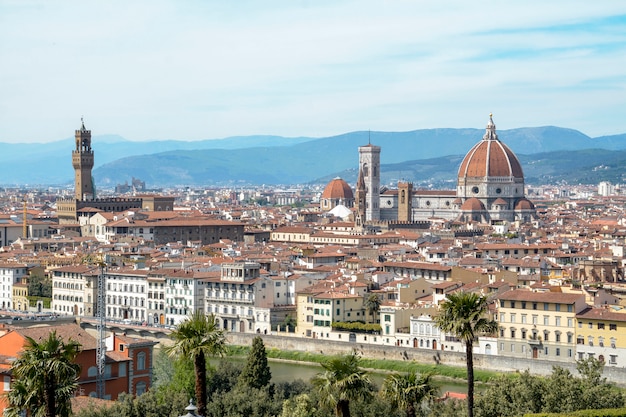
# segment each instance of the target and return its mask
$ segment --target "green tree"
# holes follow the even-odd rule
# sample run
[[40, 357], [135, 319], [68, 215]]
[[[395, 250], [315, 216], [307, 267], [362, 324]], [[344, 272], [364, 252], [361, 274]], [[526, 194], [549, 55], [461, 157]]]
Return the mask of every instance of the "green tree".
[[70, 401], [78, 387], [78, 380], [80, 373], [80, 366], [73, 362], [81, 350], [81, 345], [71, 339], [66, 342], [56, 335], [56, 331], [51, 331], [47, 338], [40, 343], [29, 337], [26, 337], [26, 343], [20, 357], [13, 364], [11, 368], [13, 379], [11, 390], [7, 395], [8, 406], [5, 412], [7, 416], [20, 416], [23, 409], [33, 417], [65, 417], [71, 415], [71, 405]]
[[441, 331], [451, 334], [458, 338], [465, 344], [468, 388], [467, 394], [468, 412], [468, 417], [473, 417], [474, 397], [473, 349], [474, 341], [479, 334], [487, 333], [489, 334], [497, 331], [497, 323], [493, 320], [487, 318], [488, 306], [487, 298], [474, 293], [460, 291], [448, 295], [446, 300], [441, 303], [439, 312], [435, 317], [435, 322]]
[[309, 395], [305, 393], [303, 393], [291, 399], [288, 399], [283, 402], [282, 408], [282, 412], [279, 417], [313, 417], [316, 410], [312, 401]]
[[292, 332], [294, 331], [297, 324], [297, 322], [292, 315], [287, 315], [283, 323], [284, 323], [287, 332]]
[[333, 358], [321, 364], [325, 371], [312, 379], [313, 386], [315, 387], [319, 395], [322, 405], [331, 407], [335, 409], [335, 415], [343, 417], [350, 417], [350, 401], [354, 399], [362, 399], [370, 397], [373, 389], [369, 376], [359, 365], [360, 359], [358, 355], [354, 352], [344, 356]]
[[378, 295], [374, 293], [370, 293], [365, 300], [365, 306], [368, 312], [372, 318], [373, 322], [376, 323], [376, 315], [380, 312], [381, 301]]
[[34, 274], [28, 278], [28, 295], [31, 296], [51, 298], [52, 296], [52, 283], [50, 279], [42, 275]]
[[239, 384], [259, 389], [270, 384], [272, 375], [268, 363], [264, 344], [262, 339], [260, 336], [256, 336], [253, 340], [252, 347], [248, 356], [247, 361], [239, 378]]
[[226, 350], [226, 345], [224, 331], [218, 328], [214, 315], [207, 315], [202, 311], [196, 311], [189, 317], [180, 323], [170, 335], [174, 342], [173, 345], [166, 348], [168, 353], [173, 357], [177, 357], [184, 356], [192, 359], [194, 363], [195, 379], [195, 394], [199, 415], [206, 415], [207, 387], [207, 371], [206, 356], [223, 356]]
[[417, 408], [425, 401], [433, 400], [438, 390], [436, 386], [432, 383], [431, 374], [420, 374], [416, 372], [411, 372], [404, 374], [392, 374], [386, 377], [382, 385], [381, 394], [382, 398], [389, 401], [394, 405], [404, 410], [407, 417], [415, 417]]

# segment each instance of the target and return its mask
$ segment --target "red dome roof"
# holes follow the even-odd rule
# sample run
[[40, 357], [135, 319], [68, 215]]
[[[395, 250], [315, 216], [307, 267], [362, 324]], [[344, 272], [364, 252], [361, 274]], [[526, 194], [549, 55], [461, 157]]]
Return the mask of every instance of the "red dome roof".
[[497, 198], [493, 203], [493, 205], [500, 205], [500, 206], [504, 205], [504, 206], [508, 205], [507, 201], [501, 198]]
[[523, 179], [523, 173], [520, 162], [512, 151], [498, 139], [492, 119], [490, 118], [483, 140], [478, 143], [468, 152], [460, 166], [458, 174], [458, 178], [469, 177], [511, 177]]
[[524, 198], [518, 201], [515, 205], [515, 210], [533, 210], [535, 209], [534, 204], [530, 201]]
[[485, 211], [485, 207], [481, 201], [479, 199], [475, 198], [471, 198], [467, 200], [466, 200], [461, 207], [462, 212], [463, 211]]
[[325, 188], [321, 197], [323, 199], [343, 199], [347, 200], [354, 199], [353, 192], [350, 186], [342, 178], [336, 178], [331, 180]]

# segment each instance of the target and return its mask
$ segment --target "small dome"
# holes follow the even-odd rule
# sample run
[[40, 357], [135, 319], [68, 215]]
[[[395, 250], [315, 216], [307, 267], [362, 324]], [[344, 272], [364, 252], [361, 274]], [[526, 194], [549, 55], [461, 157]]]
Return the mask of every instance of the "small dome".
[[461, 207], [462, 212], [463, 211], [485, 211], [485, 207], [481, 201], [479, 199], [475, 198], [471, 198], [467, 200], [466, 200]]
[[335, 178], [328, 183], [323, 192], [321, 198], [324, 199], [337, 199], [352, 200], [354, 199], [353, 192], [351, 188], [347, 183], [347, 182], [340, 178]]
[[523, 173], [520, 162], [512, 151], [498, 139], [495, 129], [495, 125], [491, 117], [482, 140], [473, 147], [466, 155], [460, 166], [458, 174], [458, 178], [475, 177], [481, 178], [488, 177], [510, 177], [523, 179]]
[[508, 205], [507, 201], [501, 198], [497, 198], [493, 203], [493, 205], [497, 205], [504, 206]]
[[515, 210], [535, 210], [534, 204], [530, 201], [524, 198], [518, 201], [515, 205]]

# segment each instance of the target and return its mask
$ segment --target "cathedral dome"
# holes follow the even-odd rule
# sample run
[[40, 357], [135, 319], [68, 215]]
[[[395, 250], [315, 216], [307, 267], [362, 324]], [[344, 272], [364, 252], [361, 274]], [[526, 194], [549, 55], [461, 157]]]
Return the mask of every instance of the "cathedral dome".
[[461, 207], [462, 212], [463, 211], [473, 211], [471, 212], [485, 211], [485, 207], [484, 205], [479, 199], [475, 198], [471, 198], [467, 200], [466, 200]]
[[534, 204], [532, 202], [525, 198], [523, 198], [518, 201], [515, 206], [515, 210], [535, 210]]
[[324, 199], [332, 199], [353, 200], [354, 198], [353, 192], [351, 188], [346, 181], [340, 178], [335, 178], [328, 183], [323, 192], [321, 198]]
[[519, 161], [514, 153], [504, 144], [498, 139], [495, 126], [490, 115], [490, 119], [483, 139], [472, 148], [466, 155], [460, 166], [458, 174], [459, 179], [466, 178], [503, 177], [523, 179], [523, 172]]

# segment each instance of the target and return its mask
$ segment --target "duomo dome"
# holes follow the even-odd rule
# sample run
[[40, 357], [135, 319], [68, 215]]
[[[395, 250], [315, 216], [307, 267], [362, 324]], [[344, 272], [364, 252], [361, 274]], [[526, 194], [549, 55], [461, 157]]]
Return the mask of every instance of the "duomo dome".
[[328, 211], [339, 205], [350, 207], [354, 206], [354, 195], [352, 190], [346, 181], [340, 178], [335, 178], [329, 182], [322, 193], [320, 200], [321, 210]]
[[460, 166], [458, 174], [459, 180], [466, 178], [504, 177], [520, 179], [523, 181], [524, 175], [519, 161], [514, 153], [503, 143], [498, 138], [495, 129], [495, 125], [491, 117], [482, 141], [478, 142], [466, 155]]

